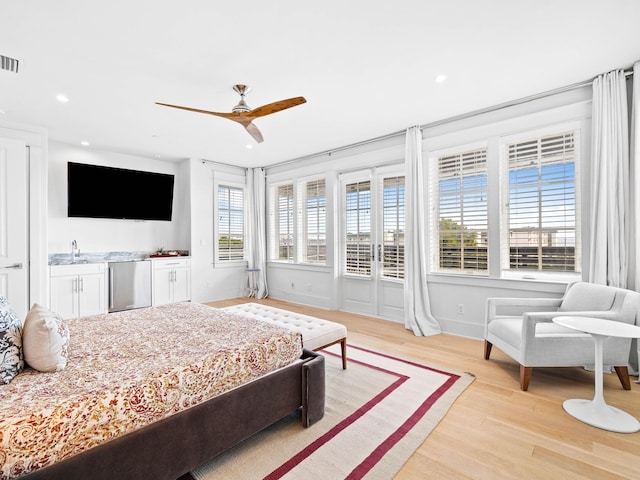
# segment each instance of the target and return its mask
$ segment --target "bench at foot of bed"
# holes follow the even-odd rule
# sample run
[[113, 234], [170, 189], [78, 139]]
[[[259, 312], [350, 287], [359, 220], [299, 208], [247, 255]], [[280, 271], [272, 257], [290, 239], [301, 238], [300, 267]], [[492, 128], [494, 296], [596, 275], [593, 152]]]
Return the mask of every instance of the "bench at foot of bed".
[[347, 330], [344, 325], [326, 320], [278, 308], [256, 303], [245, 303], [223, 308], [228, 312], [243, 315], [258, 320], [269, 322], [301, 333], [303, 338], [303, 347], [309, 350], [317, 351], [337, 343], [341, 344], [342, 365], [345, 370], [347, 363], [346, 342]]

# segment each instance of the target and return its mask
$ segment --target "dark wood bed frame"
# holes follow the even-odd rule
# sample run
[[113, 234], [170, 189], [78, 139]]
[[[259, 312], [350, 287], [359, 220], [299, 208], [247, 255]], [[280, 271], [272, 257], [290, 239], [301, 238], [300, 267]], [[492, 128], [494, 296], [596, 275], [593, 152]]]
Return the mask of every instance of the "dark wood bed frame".
[[21, 477], [30, 480], [117, 480], [175, 480], [204, 462], [221, 453], [300, 408], [303, 427], [308, 427], [323, 417], [325, 404], [325, 383], [324, 356], [305, 349], [300, 361], [260, 378], [217, 397], [66, 459]]

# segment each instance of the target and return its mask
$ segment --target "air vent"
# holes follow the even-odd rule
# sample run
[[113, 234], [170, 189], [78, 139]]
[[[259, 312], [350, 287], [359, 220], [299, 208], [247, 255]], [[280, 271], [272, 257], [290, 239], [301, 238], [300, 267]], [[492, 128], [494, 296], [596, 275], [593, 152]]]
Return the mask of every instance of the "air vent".
[[2, 55], [0, 55], [0, 69], [10, 71], [16, 73], [18, 73], [19, 64], [19, 60], [17, 59]]

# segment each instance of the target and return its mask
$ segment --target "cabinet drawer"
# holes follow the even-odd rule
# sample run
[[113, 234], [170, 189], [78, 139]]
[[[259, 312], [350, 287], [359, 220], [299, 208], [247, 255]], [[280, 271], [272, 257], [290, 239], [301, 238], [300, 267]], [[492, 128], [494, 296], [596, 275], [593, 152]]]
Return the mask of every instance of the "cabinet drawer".
[[190, 258], [186, 258], [176, 257], [178, 258], [158, 259], [152, 259], [153, 267], [155, 269], [172, 269], [190, 266]]
[[59, 276], [78, 275], [102, 273], [106, 272], [106, 263], [90, 263], [86, 264], [53, 265], [50, 268], [50, 275], [53, 277]]

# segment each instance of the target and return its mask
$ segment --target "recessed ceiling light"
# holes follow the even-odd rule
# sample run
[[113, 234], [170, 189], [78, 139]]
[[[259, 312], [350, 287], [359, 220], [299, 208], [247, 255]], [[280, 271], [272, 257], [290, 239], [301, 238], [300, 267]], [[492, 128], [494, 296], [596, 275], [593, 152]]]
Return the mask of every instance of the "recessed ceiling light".
[[444, 74], [440, 74], [435, 77], [435, 82], [438, 83], [442, 83], [446, 81], [447, 79], [447, 75]]
[[246, 148], [248, 149], [252, 149], [253, 147], [253, 145], [251, 144], [246, 144]]
[[84, 147], [90, 146], [90, 143], [87, 141], [82, 141], [80, 142], [82, 146], [86, 146]]
[[58, 94], [57, 96], [56, 94], [56, 98], [59, 102], [63, 103], [67, 103], [69, 100], [69, 99], [66, 95], [62, 94]]

